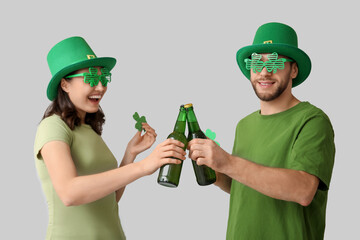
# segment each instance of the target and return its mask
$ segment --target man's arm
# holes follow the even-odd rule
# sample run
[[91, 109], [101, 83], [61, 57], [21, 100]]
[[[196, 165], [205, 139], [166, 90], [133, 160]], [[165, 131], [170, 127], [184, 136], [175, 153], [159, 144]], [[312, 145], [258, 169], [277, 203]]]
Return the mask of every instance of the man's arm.
[[[194, 139], [189, 144], [190, 154], [189, 152], [190, 158], [196, 160], [199, 165], [206, 165], [218, 172], [222, 173], [235, 180], [261, 193], [270, 197], [282, 200], [296, 202], [304, 206], [309, 205], [314, 197], [319, 184], [319, 179], [315, 176], [302, 171], [293, 170], [289, 169], [275, 168], [263, 166], [242, 158], [234, 156], [226, 152], [215, 143], [208, 139]], [[229, 190], [229, 184], [225, 184], [226, 181], [220, 179], [219, 187], [225, 191]]]
[[315, 176], [305, 172], [289, 169], [266, 167], [241, 158], [229, 155], [229, 162], [228, 167], [224, 169], [227, 175], [249, 187], [261, 193], [270, 197], [282, 200], [297, 202], [303, 206], [307, 206], [312, 202], [319, 184], [319, 179]]
[[218, 172], [216, 172], [216, 182], [214, 184], [224, 191], [230, 194], [231, 186], [232, 179], [228, 176], [222, 173]]

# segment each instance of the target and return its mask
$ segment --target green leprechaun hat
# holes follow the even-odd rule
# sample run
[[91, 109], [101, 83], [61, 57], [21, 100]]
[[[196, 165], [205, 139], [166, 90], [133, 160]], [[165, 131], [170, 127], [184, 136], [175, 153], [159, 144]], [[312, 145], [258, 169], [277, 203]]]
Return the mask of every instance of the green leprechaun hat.
[[250, 57], [252, 53], [271, 53], [276, 52], [280, 55], [286, 56], [292, 59], [297, 63], [298, 67], [298, 75], [293, 81], [292, 88], [302, 83], [309, 76], [311, 69], [311, 60], [305, 52], [298, 48], [298, 42], [297, 35], [294, 29], [287, 25], [280, 23], [274, 22], [270, 22], [272, 23], [267, 23], [259, 27], [255, 35], [254, 40], [252, 45], [243, 47], [244, 48], [239, 49], [236, 56], [237, 62], [243, 74], [250, 80], [250, 70], [247, 70], [246, 67], [245, 59]]
[[116, 62], [116, 58], [106, 57], [97, 57], [85, 40], [81, 37], [75, 36], [63, 40], [55, 45], [49, 52], [47, 56], [47, 60], [52, 76], [47, 88], [47, 96], [50, 101], [54, 100], [57, 96], [57, 89], [60, 82], [62, 78], [75, 71], [81, 69], [85, 68], [98, 66], [99, 67], [106, 67], [109, 71], [115, 66]]

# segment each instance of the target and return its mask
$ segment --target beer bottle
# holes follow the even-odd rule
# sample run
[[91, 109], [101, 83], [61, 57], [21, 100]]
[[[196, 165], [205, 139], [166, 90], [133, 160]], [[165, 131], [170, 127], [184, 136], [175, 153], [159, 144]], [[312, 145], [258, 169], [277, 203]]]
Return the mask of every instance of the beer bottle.
[[[199, 125], [197, 121], [197, 119], [193, 110], [193, 106], [191, 103], [184, 106], [186, 110], [187, 114], [188, 129], [189, 133], [187, 138], [188, 142], [195, 138], [199, 138], [206, 139], [206, 135], [202, 132]], [[197, 165], [196, 161], [192, 160], [192, 162], [194, 170], [196, 177], [197, 183], [202, 186], [208, 185], [214, 183], [216, 180], [216, 175], [214, 170], [210, 168], [205, 165], [200, 165], [202, 166]]]
[[[182, 160], [180, 164], [167, 164], [161, 167], [159, 172], [159, 176], [158, 177], [157, 182], [161, 185], [169, 187], [177, 187], [179, 183], [179, 180], [181, 172], [183, 162]], [[187, 146], [187, 140], [185, 135], [186, 121], [186, 111], [184, 107], [184, 105], [181, 105], [177, 120], [173, 131], [168, 137], [168, 138], [177, 140], [183, 143], [184, 144], [184, 148], [183, 149], [185, 150]]]

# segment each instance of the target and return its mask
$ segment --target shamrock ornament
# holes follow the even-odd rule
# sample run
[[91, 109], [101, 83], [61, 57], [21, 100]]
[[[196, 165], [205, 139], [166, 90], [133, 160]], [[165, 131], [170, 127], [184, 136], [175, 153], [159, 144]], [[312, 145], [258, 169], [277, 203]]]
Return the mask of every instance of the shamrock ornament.
[[290, 59], [282, 58], [278, 59], [278, 53], [274, 52], [271, 54], [267, 54], [268, 61], [263, 62], [262, 60], [261, 62], [262, 55], [260, 54], [254, 53], [251, 55], [251, 59], [245, 59], [246, 67], [247, 71], [252, 69], [254, 73], [263, 71], [262, 70], [264, 66], [268, 72], [271, 72], [276, 73], [278, 68], [279, 69], [284, 69], [285, 65], [283, 64], [286, 62], [292, 62], [294, 61]]
[[140, 117], [138, 113], [136, 111], [133, 116], [133, 118], [136, 122], [135, 127], [138, 131], [142, 131], [142, 125], [143, 121], [145, 123], [147, 122], [145, 116]]
[[100, 80], [102, 84], [102, 85], [106, 87], [108, 82], [111, 82], [111, 75], [110, 71], [106, 68], [101, 68], [102, 75], [99, 76]]
[[257, 72], [255, 71], [261, 72], [262, 69], [264, 64], [262, 60], [261, 62], [262, 55], [261, 54], [253, 53], [251, 56], [251, 61], [250, 59], [246, 59], [244, 60], [246, 64], [246, 69], [250, 70], [251, 68], [255, 74]]
[[91, 87], [95, 87], [93, 86], [97, 85], [98, 81], [98, 77], [97, 72], [99, 71], [95, 68], [94, 67], [90, 67], [89, 69], [89, 73], [85, 75], [84, 81], [86, 82], [84, 83], [89, 83]]
[[278, 53], [274, 52], [275, 53], [269, 54], [267, 56], [269, 61], [267, 61], [265, 62], [265, 66], [268, 72], [274, 71], [272, 72], [275, 73], [277, 72], [277, 69], [284, 69], [284, 65], [285, 59], [283, 58], [278, 59]]
[[211, 131], [210, 129], [207, 129], [205, 133], [205, 134], [209, 139], [213, 140], [216, 144], [220, 146], [220, 145], [216, 140], [215, 142], [216, 134], [216, 133]]

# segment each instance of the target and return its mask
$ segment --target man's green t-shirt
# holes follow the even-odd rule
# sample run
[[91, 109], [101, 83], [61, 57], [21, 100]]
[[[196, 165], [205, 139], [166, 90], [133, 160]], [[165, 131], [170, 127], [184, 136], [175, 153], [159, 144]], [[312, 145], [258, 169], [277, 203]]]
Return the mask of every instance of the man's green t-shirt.
[[297, 203], [274, 199], [258, 192], [234, 180], [232, 181], [230, 197], [230, 205], [226, 240], [305, 240], [316, 240], [323, 239], [325, 226], [325, 216], [328, 191], [334, 163], [335, 150], [333, 129], [330, 121], [324, 112], [307, 102], [302, 102], [284, 112], [271, 115], [261, 115], [259, 111], [252, 113], [240, 121], [237, 126], [233, 150], [234, 155], [265, 166], [277, 168], [283, 168], [304, 171], [319, 178], [320, 184], [313, 200], [309, 206], [304, 207]]
[[125, 238], [118, 214], [118, 205], [115, 192], [105, 197], [94, 202], [77, 206], [66, 207], [60, 199], [53, 186], [45, 164], [41, 155], [40, 151], [45, 144], [51, 141], [62, 141], [66, 143], [70, 146], [71, 153], [78, 175], [89, 175], [117, 168], [117, 161], [100, 136], [92, 129], [90, 125], [84, 124], [77, 127], [72, 131], [58, 115], [53, 115], [44, 119], [38, 127], [34, 147], [34, 154], [36, 167], [48, 205], [49, 220], [46, 240], [93, 240], [108, 239], [121, 240]]

